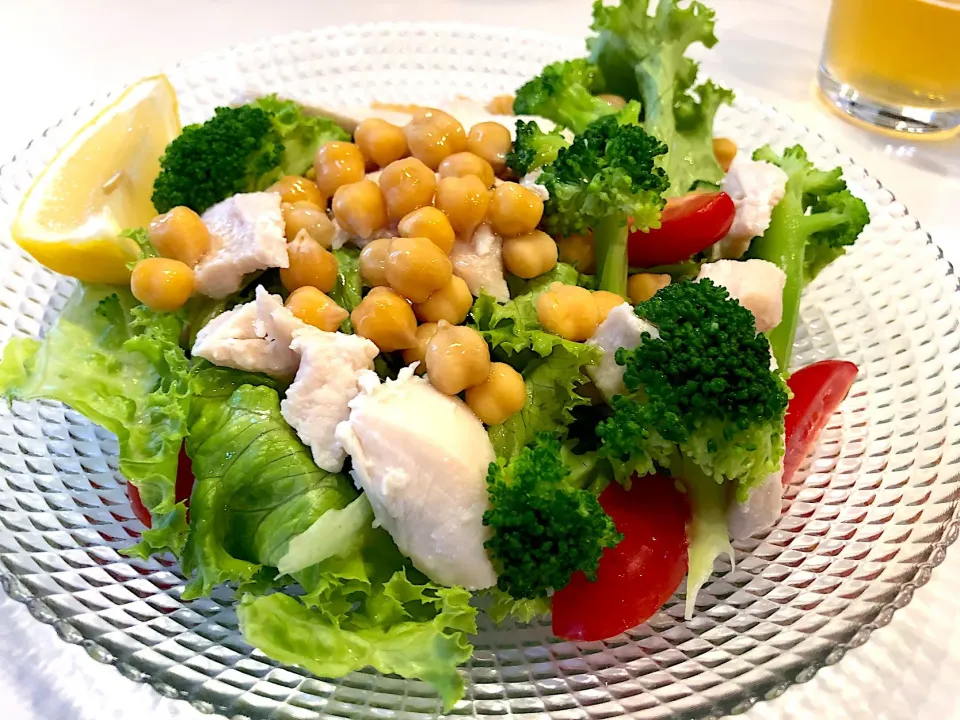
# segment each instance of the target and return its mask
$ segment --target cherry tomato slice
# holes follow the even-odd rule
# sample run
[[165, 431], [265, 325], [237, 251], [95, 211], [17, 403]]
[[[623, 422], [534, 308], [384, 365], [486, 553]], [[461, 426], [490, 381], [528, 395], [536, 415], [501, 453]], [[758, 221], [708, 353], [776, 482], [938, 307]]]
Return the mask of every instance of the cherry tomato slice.
[[[192, 472], [192, 464], [183, 447], [181, 447], [178, 462], [175, 490], [175, 498], [176, 502], [186, 501], [188, 505], [194, 482], [194, 476]], [[126, 483], [126, 493], [135, 516], [147, 529], [152, 526], [150, 513], [143, 503], [138, 490], [131, 482]]]
[[628, 259], [631, 267], [649, 268], [682, 262], [713, 245], [727, 234], [734, 222], [735, 206], [730, 196], [724, 192], [714, 193], [692, 193], [681, 197], [668, 199], [661, 216], [661, 228], [646, 232], [632, 231], [629, 236]]
[[786, 486], [800, 466], [833, 413], [847, 395], [856, 377], [858, 370], [857, 366], [851, 362], [839, 360], [826, 360], [811, 364], [793, 373], [787, 381], [794, 397], [790, 400], [785, 422], [785, 447], [783, 482]]
[[600, 563], [596, 582], [589, 582], [582, 572], [575, 573], [569, 584], [552, 596], [552, 630], [558, 637], [580, 641], [600, 640], [614, 636], [647, 620], [673, 595], [686, 573], [688, 564], [686, 530], [690, 512], [687, 496], [677, 489], [673, 478], [652, 475], [634, 479], [631, 491], [626, 491], [620, 484], [612, 483], [600, 496], [599, 501], [625, 538], [615, 547], [604, 551]]

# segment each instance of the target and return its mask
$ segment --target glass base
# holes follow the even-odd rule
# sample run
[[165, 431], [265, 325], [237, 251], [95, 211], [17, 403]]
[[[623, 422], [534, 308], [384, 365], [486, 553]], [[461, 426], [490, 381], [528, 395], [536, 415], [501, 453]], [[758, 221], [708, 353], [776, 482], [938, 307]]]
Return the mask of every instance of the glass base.
[[865, 123], [889, 130], [917, 135], [949, 132], [960, 127], [960, 110], [946, 110], [915, 106], [893, 105], [868, 96], [850, 85], [839, 81], [832, 76], [825, 66], [821, 64], [818, 71], [818, 84], [826, 99], [842, 112]]

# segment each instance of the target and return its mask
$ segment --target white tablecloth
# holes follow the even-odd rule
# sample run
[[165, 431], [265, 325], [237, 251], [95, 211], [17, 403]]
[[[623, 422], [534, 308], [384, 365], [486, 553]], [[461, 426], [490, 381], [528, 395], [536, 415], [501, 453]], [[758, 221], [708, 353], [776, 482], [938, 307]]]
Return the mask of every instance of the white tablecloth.
[[[0, 0], [0, 99], [0, 159], [16, 153], [35, 134], [100, 93], [174, 63], [211, 50], [275, 34], [325, 25], [381, 20], [441, 20], [530, 27], [568, 35], [585, 36], [591, 12], [588, 0], [420, 0], [416, 2], [303, 0], [167, 0], [158, 3], [141, 0]], [[720, 81], [776, 105], [831, 140], [876, 176], [908, 207], [956, 266], [960, 261], [960, 140], [914, 143], [894, 140], [851, 126], [836, 117], [818, 101], [813, 83], [828, 5], [827, 0], [707, 0], [717, 10], [719, 43], [705, 58], [706, 70]], [[907, 606], [861, 648], [851, 652], [837, 665], [823, 670], [809, 683], [791, 688], [779, 699], [758, 704], [744, 717], [758, 719], [825, 718], [832, 720], [891, 720], [960, 718], [956, 677], [960, 677], [960, 579], [960, 550], [954, 550]], [[121, 718], [206, 718], [185, 703], [165, 699], [87, 657], [81, 648], [60, 642], [52, 628], [33, 620], [26, 608], [0, 593], [0, 705], [6, 718], [29, 720], [67, 720]]]

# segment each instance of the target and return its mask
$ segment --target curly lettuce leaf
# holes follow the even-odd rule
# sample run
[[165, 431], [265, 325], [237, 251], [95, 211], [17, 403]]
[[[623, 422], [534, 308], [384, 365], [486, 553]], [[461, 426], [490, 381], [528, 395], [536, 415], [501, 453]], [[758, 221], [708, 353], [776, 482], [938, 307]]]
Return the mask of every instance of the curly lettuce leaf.
[[495, 586], [483, 592], [489, 599], [488, 614], [495, 623], [499, 624], [509, 619], [522, 623], [530, 623], [534, 618], [547, 616], [551, 612], [550, 598], [516, 599], [504, 591]]
[[[345, 247], [332, 251], [338, 263], [338, 270], [336, 284], [329, 294], [331, 298], [342, 308], [350, 312], [358, 305], [362, 299], [363, 286], [359, 266], [359, 249]], [[353, 333], [353, 328], [351, 320], [348, 316], [340, 326], [340, 331], [346, 333]]]
[[273, 94], [256, 99], [250, 104], [267, 112], [270, 116], [273, 124], [279, 135], [283, 145], [280, 169], [281, 175], [302, 175], [312, 166], [314, 157], [318, 148], [325, 143], [333, 141], [350, 141], [350, 136], [329, 118], [307, 114], [301, 105], [291, 100], [284, 100]]
[[0, 362], [0, 390], [9, 399], [32, 400], [41, 398], [60, 401], [118, 436], [120, 472], [137, 487], [143, 503], [157, 521], [150, 537], [158, 550], [167, 549], [178, 550], [182, 541], [183, 511], [175, 503], [174, 491], [179, 451], [187, 429], [190, 364], [178, 343], [183, 321], [178, 315], [154, 313], [139, 305], [127, 289], [79, 284], [55, 324], [42, 340], [14, 337], [7, 346]]
[[287, 551], [278, 561], [277, 568], [281, 573], [291, 574], [335, 556], [347, 557], [358, 550], [363, 541], [366, 529], [372, 526], [374, 521], [373, 509], [366, 495], [362, 494], [342, 509], [329, 510], [319, 517], [307, 530], [291, 539]]

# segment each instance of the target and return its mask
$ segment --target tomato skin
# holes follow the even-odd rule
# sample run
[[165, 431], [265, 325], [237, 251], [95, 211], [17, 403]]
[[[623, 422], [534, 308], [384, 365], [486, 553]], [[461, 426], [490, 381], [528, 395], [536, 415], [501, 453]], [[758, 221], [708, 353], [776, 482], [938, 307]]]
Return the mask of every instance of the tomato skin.
[[735, 206], [729, 195], [724, 192], [714, 193], [693, 193], [677, 198], [669, 198], [661, 216], [661, 227], [647, 232], [631, 231], [628, 243], [628, 259], [631, 267], [649, 268], [681, 262], [706, 249], [727, 235], [734, 221]]
[[794, 396], [789, 403], [785, 423], [785, 446], [783, 484], [787, 485], [804, 460], [833, 413], [846, 397], [857, 376], [858, 368], [851, 362], [839, 360], [824, 360], [809, 365], [792, 374], [787, 382]]
[[589, 582], [582, 572], [575, 573], [569, 584], [552, 596], [552, 631], [559, 638], [580, 641], [602, 640], [617, 635], [646, 621], [673, 595], [686, 573], [688, 564], [686, 531], [690, 510], [686, 495], [677, 488], [674, 479], [664, 476], [653, 475], [633, 479], [633, 488], [627, 492], [619, 483], [611, 483], [600, 496], [599, 501], [625, 538], [615, 547], [603, 551], [596, 582]]
[[[178, 462], [175, 489], [175, 502], [185, 501], [188, 505], [195, 478], [192, 472], [192, 464], [183, 447], [181, 447]], [[137, 487], [128, 481], [126, 485], [126, 493], [135, 516], [146, 528], [152, 528], [151, 515], [143, 503]]]

